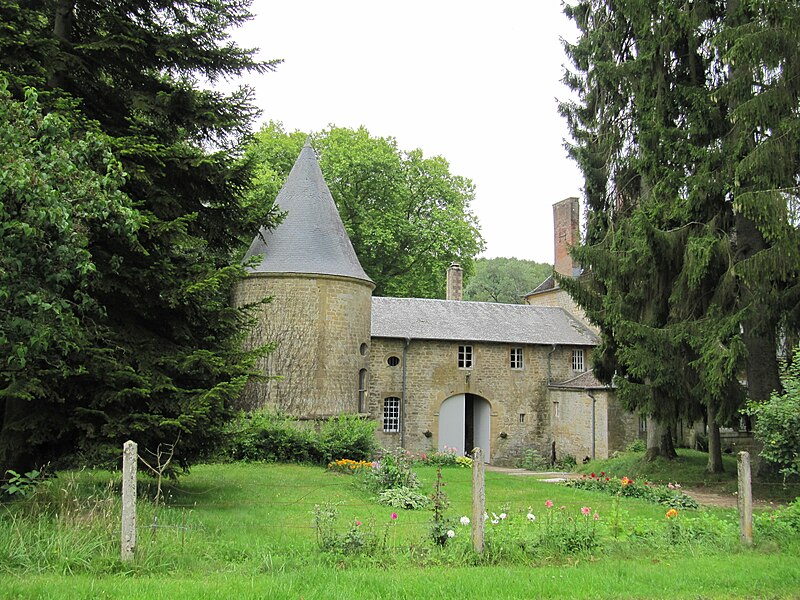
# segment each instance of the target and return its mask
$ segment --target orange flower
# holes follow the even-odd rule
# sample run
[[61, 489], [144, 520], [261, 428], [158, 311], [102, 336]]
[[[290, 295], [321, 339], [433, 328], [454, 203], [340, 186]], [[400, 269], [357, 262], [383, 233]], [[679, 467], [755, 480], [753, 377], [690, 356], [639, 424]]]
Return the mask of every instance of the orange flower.
[[678, 511], [674, 508], [672, 508], [666, 512], [666, 518], [669, 519], [677, 518], [678, 514]]
[[623, 477], [621, 481], [622, 486], [626, 486], [632, 483], [633, 481], [627, 477]]

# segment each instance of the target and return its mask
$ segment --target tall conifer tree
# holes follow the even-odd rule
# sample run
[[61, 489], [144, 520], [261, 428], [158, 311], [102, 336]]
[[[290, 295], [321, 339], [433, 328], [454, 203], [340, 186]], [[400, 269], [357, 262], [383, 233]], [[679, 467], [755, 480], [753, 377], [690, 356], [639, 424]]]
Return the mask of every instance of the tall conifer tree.
[[253, 356], [242, 352], [237, 339], [246, 315], [229, 307], [230, 288], [243, 275], [235, 256], [267, 217], [242, 201], [251, 176], [248, 164], [241, 159], [241, 145], [255, 113], [246, 87], [227, 95], [213, 88], [216, 82], [250, 72], [264, 72], [275, 65], [255, 62], [252, 51], [233, 46], [225, 32], [249, 19], [248, 1], [229, 0], [165, 1], [38, 0], [34, 2], [0, 1], [0, 75], [10, 81], [9, 89], [20, 98], [25, 87], [37, 88], [45, 110], [63, 113], [74, 123], [73, 130], [99, 129], [128, 174], [123, 189], [141, 222], [133, 244], [103, 227], [89, 231], [88, 249], [96, 270], [90, 292], [102, 308], [103, 318], [91, 325], [93, 342], [76, 350], [70, 360], [82, 367], [60, 378], [51, 378], [37, 393], [5, 395], [0, 445], [6, 465], [18, 462], [20, 435], [37, 462], [80, 451], [99, 457], [118, 455], [119, 443], [130, 437], [152, 451], [158, 443], [179, 441], [176, 460], [186, 465], [213, 445], [234, 399], [250, 373]]
[[[769, 227], [778, 228], [786, 241], [798, 233], [788, 217], [786, 187], [762, 179], [759, 193], [779, 194], [767, 219], [748, 216], [740, 187], [741, 164], [759, 144], [749, 147], [735, 134], [738, 126], [751, 141], [760, 124], [743, 125], [736, 103], [747, 101], [727, 91], [738, 77], [730, 62], [743, 31], [731, 29], [731, 12], [758, 29], [763, 18], [752, 14], [744, 17], [728, 3], [707, 1], [678, 3], [653, 0], [631, 2], [583, 1], [566, 8], [582, 32], [578, 44], [566, 46], [574, 66], [565, 79], [579, 99], [561, 106], [575, 141], [569, 150], [584, 171], [589, 218], [587, 240], [574, 254], [593, 273], [588, 285], [563, 282], [604, 333], [596, 372], [608, 382], [615, 376], [623, 402], [651, 416], [660, 434], [649, 439], [649, 455], [671, 454], [670, 428], [678, 418], [698, 419], [701, 407], [709, 417], [710, 449], [709, 470], [722, 469], [717, 424], [732, 417], [744, 396], [737, 378], [748, 356], [754, 358], [754, 339], [774, 351], [775, 316], [785, 313], [785, 284], [799, 264], [787, 249], [781, 252], [764, 278], [748, 277], [754, 263], [766, 260], [763, 244], [746, 251], [747, 224], [754, 225], [753, 234], [761, 240]], [[791, 54], [788, 38], [782, 48], [774, 53], [773, 65], [765, 68], [779, 79], [786, 73], [777, 56]], [[764, 379], [748, 368], [748, 380]], [[787, 168], [797, 180], [797, 161]], [[759, 70], [752, 66], [740, 67], [744, 74]], [[794, 159], [773, 154], [773, 160]], [[765, 90], [751, 89], [753, 98]], [[739, 157], [731, 149], [732, 143], [740, 150]]]

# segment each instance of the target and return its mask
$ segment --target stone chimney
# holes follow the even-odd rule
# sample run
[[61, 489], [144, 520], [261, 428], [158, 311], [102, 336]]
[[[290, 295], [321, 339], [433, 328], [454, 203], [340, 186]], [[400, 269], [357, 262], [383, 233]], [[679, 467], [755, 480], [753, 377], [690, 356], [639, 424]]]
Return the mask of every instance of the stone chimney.
[[569, 253], [569, 249], [580, 242], [579, 217], [580, 208], [578, 198], [574, 197], [569, 197], [553, 205], [554, 237], [554, 270], [562, 276], [575, 277], [580, 273], [580, 267], [573, 260]]
[[453, 261], [447, 271], [447, 283], [446, 300], [462, 300], [463, 295], [462, 291], [463, 283], [463, 271], [459, 263]]

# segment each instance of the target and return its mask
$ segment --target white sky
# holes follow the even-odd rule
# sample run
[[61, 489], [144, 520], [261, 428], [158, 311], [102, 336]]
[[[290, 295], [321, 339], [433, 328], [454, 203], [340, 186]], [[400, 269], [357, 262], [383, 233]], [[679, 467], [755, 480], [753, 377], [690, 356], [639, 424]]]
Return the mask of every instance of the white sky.
[[394, 136], [402, 150], [421, 148], [426, 156], [441, 155], [449, 161], [452, 173], [470, 178], [476, 184], [476, 199], [471, 207], [478, 217], [487, 246], [484, 257], [511, 256], [549, 263], [553, 262], [552, 204], [569, 196], [581, 196], [582, 177], [562, 146], [568, 131], [556, 108], [556, 98], [567, 98], [567, 91], [560, 82], [565, 58], [558, 37], [576, 38], [574, 27], [561, 12], [561, 0], [406, 0], [399, 2], [375, 0], [254, 0], [251, 10], [257, 17], [233, 36], [241, 46], [260, 48], [259, 59], [285, 59], [276, 72], [253, 77], [247, 82], [256, 88], [256, 103], [263, 111], [263, 120], [282, 121], [287, 130], [318, 131], [330, 124], [355, 128], [363, 124], [374, 136]]

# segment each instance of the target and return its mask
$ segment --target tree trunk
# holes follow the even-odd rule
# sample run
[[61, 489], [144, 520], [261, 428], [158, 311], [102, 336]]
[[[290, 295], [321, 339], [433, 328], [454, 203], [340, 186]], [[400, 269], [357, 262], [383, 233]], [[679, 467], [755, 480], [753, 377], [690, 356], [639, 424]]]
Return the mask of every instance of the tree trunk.
[[708, 461], [706, 471], [709, 473], [724, 473], [722, 458], [719, 426], [716, 420], [716, 407], [710, 405], [707, 407], [708, 413]]
[[[55, 8], [53, 26], [53, 34], [60, 46], [60, 51], [65, 52], [69, 46], [72, 30], [73, 19], [75, 0], [58, 0]], [[53, 88], [63, 88], [65, 83], [64, 70], [65, 68], [63, 59], [58, 61], [49, 76], [48, 81], [49, 86]]]
[[654, 460], [658, 457], [662, 457], [669, 460], [676, 458], [677, 456], [672, 439], [672, 433], [670, 424], [661, 422], [651, 416], [647, 416], [647, 450], [645, 456], [645, 460], [649, 462]]

